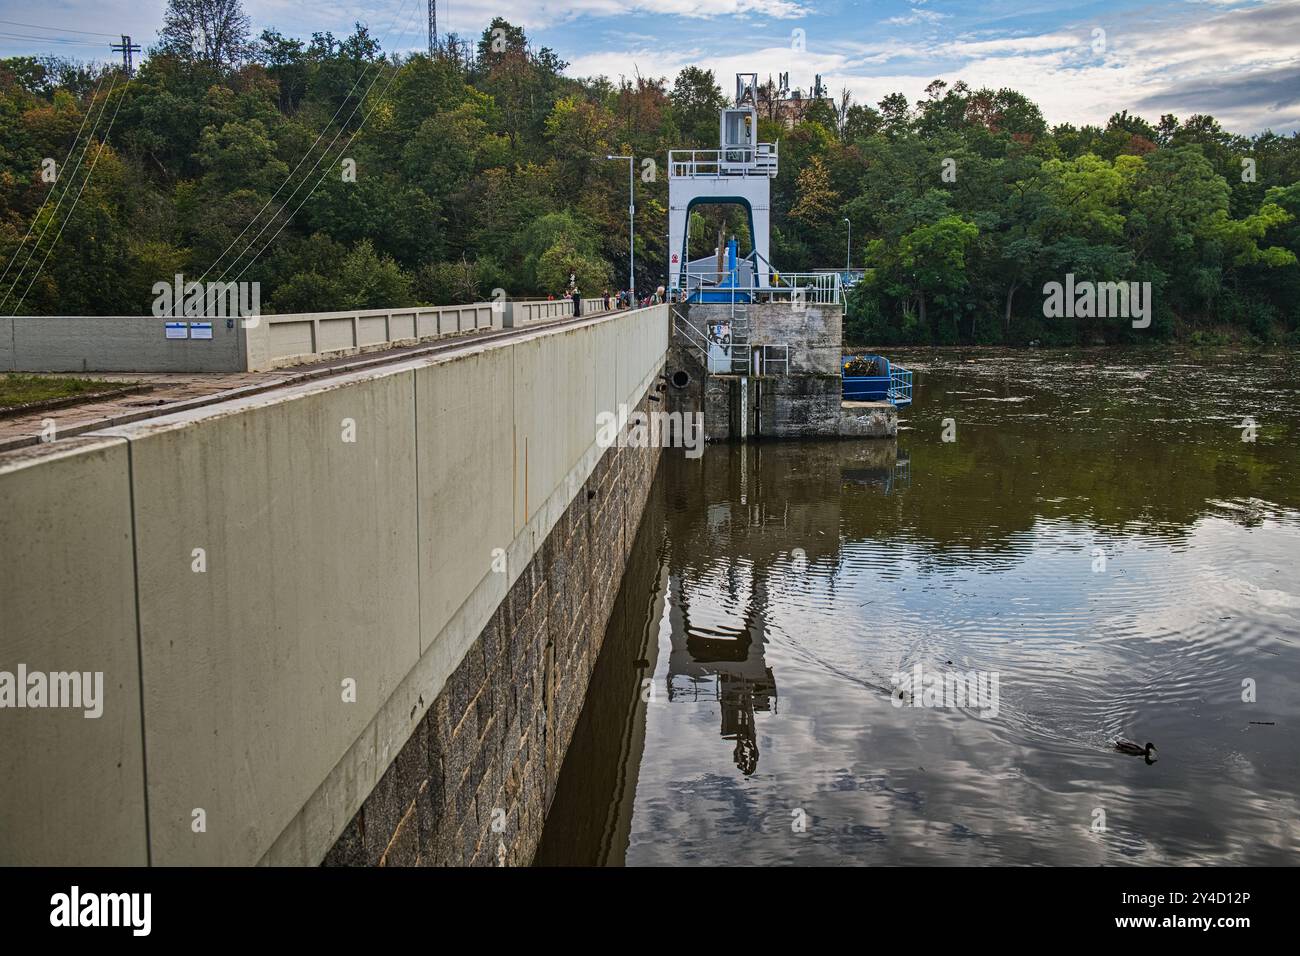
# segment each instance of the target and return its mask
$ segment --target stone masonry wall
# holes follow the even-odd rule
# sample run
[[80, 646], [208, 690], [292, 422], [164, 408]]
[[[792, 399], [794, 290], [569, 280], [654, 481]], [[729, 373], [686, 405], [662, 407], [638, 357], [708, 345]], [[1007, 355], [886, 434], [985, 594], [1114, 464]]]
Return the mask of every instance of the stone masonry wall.
[[[567, 746], [572, 736], [659, 460], [659, 449], [610, 447], [431, 706], [413, 734], [328, 853], [323, 865], [529, 865], [536, 850]], [[661, 407], [643, 399], [642, 412]]]
[[779, 438], [832, 438], [841, 435], [841, 423], [842, 379], [837, 375], [805, 375], [765, 378], [759, 385], [760, 403], [760, 429], [763, 436]]
[[[763, 345], [784, 346], [788, 348], [790, 375], [839, 375], [841, 360], [842, 316], [841, 306], [809, 303], [795, 309], [788, 301], [748, 304], [746, 311], [750, 325], [750, 342], [756, 348]], [[730, 304], [706, 303], [677, 307], [695, 328], [702, 331], [707, 329], [710, 323], [727, 321], [733, 316]]]
[[789, 350], [789, 373], [795, 376], [810, 375], [840, 375], [842, 337], [842, 311], [839, 305], [806, 304], [802, 309], [795, 309], [787, 302], [754, 304], [748, 308], [752, 328], [751, 341], [755, 347], [762, 345], [787, 345]]

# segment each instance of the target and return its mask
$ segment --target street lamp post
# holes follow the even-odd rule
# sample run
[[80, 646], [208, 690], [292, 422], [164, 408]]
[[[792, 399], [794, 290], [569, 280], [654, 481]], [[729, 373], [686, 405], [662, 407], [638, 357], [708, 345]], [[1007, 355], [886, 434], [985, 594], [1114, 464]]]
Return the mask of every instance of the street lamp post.
[[846, 272], [851, 271], [851, 222], [846, 216], [843, 220], [848, 226], [848, 236], [846, 248]]
[[634, 253], [634, 216], [635, 212], [634, 195], [634, 158], [630, 155], [607, 155], [606, 160], [626, 160], [629, 165], [629, 291], [632, 306], [636, 305], [635, 286]]

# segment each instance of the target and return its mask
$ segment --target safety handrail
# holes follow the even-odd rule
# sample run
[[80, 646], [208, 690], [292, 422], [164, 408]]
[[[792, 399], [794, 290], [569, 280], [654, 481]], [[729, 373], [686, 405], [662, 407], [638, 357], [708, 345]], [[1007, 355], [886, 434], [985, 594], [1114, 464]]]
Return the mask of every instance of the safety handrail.
[[669, 174], [671, 178], [711, 177], [728, 176], [772, 178], [776, 176], [778, 168], [778, 143], [761, 143], [754, 147], [732, 147], [724, 149], [700, 150], [669, 150]]
[[757, 301], [761, 298], [767, 301], [802, 298], [804, 302], [819, 304], [839, 304], [842, 300], [842, 284], [838, 273], [785, 273], [773, 272], [768, 276], [769, 284], [760, 284], [724, 286], [720, 283], [736, 278], [733, 272], [696, 272], [683, 272], [684, 291], [688, 294], [698, 289], [705, 288], [723, 292], [742, 293], [748, 294], [751, 300]]
[[896, 405], [904, 405], [912, 403], [912, 371], [890, 363], [890, 383], [888, 393], [889, 400]]
[[701, 365], [707, 369], [708, 365], [707, 353], [708, 345], [707, 336], [676, 309], [672, 308], [674, 331], [680, 332], [690, 345], [694, 346], [699, 351]]

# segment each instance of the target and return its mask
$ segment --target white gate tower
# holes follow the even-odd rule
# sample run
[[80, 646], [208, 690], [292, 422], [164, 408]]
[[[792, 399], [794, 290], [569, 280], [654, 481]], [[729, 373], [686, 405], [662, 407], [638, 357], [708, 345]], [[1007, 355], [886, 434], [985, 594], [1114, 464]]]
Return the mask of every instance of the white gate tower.
[[736, 74], [736, 105], [721, 110], [719, 150], [671, 150], [669, 154], [669, 289], [678, 291], [685, 286], [688, 257], [687, 243], [690, 212], [695, 205], [739, 203], [747, 209], [754, 248], [755, 286], [769, 287], [770, 257], [770, 180], [778, 174], [777, 143], [757, 143], [757, 74]]

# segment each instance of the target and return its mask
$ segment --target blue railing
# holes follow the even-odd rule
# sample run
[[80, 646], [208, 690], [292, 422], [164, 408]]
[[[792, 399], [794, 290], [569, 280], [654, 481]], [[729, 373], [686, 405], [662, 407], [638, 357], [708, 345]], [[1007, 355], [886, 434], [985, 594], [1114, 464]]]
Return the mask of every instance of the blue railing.
[[[887, 401], [898, 407], [912, 404], [912, 371], [894, 365], [882, 356], [876, 355], [846, 356], [842, 363], [842, 387], [844, 399], [852, 401]], [[866, 365], [868, 375], [850, 375], [850, 367]]]
[[910, 405], [912, 401], [912, 371], [890, 363], [890, 384], [888, 394], [888, 400], [896, 406]]

